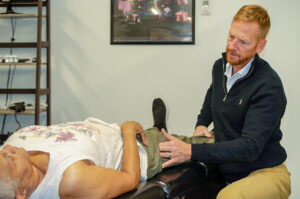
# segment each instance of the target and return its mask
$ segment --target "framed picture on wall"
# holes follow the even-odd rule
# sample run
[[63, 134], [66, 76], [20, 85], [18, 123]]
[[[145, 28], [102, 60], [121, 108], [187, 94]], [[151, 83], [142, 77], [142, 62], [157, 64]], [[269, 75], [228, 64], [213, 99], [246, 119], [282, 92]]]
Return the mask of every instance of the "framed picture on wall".
[[195, 44], [195, 0], [111, 0], [111, 44]]

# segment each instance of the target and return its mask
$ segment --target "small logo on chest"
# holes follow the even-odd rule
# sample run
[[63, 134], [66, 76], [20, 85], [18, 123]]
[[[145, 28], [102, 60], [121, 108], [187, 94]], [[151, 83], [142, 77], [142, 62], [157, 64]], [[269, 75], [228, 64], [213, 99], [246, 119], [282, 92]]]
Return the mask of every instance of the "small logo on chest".
[[238, 105], [241, 105], [243, 103], [243, 99], [240, 99], [238, 103]]

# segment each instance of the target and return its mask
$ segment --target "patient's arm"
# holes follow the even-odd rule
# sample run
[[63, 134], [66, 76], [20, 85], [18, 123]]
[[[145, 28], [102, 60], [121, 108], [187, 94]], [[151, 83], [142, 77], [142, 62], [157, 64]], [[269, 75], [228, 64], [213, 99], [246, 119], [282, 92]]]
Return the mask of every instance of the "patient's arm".
[[122, 125], [123, 141], [124, 143], [123, 148], [122, 165], [120, 171], [95, 166], [86, 161], [79, 161], [68, 168], [64, 174], [60, 184], [60, 196], [62, 199], [75, 198], [87, 198], [91, 199], [96, 198], [112, 198], [131, 190], [138, 186], [140, 178], [140, 163], [136, 140], [136, 134], [142, 133], [143, 129], [141, 125], [135, 122], [127, 122]]

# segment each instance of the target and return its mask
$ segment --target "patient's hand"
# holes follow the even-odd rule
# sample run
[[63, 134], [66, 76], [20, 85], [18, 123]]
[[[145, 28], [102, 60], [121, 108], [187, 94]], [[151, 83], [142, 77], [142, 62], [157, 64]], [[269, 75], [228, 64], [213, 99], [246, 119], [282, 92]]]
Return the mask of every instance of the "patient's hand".
[[209, 138], [212, 138], [212, 136], [209, 132], [207, 128], [207, 127], [200, 125], [202, 126], [197, 126], [197, 127], [194, 132], [193, 135], [194, 136], [205, 136]]
[[140, 137], [142, 142], [145, 146], [148, 146], [148, 142], [145, 136], [145, 135], [142, 125], [140, 123], [133, 121], [128, 121], [124, 123], [121, 126], [121, 130], [123, 134], [128, 132], [132, 132], [136, 134], [136, 136]]

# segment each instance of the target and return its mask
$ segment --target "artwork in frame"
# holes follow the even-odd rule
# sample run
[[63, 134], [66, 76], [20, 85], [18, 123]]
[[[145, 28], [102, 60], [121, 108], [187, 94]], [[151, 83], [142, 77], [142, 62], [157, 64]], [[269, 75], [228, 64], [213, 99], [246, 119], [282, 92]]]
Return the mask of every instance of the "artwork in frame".
[[195, 28], [195, 0], [111, 0], [111, 44], [195, 44], [195, 34], [194, 36]]

